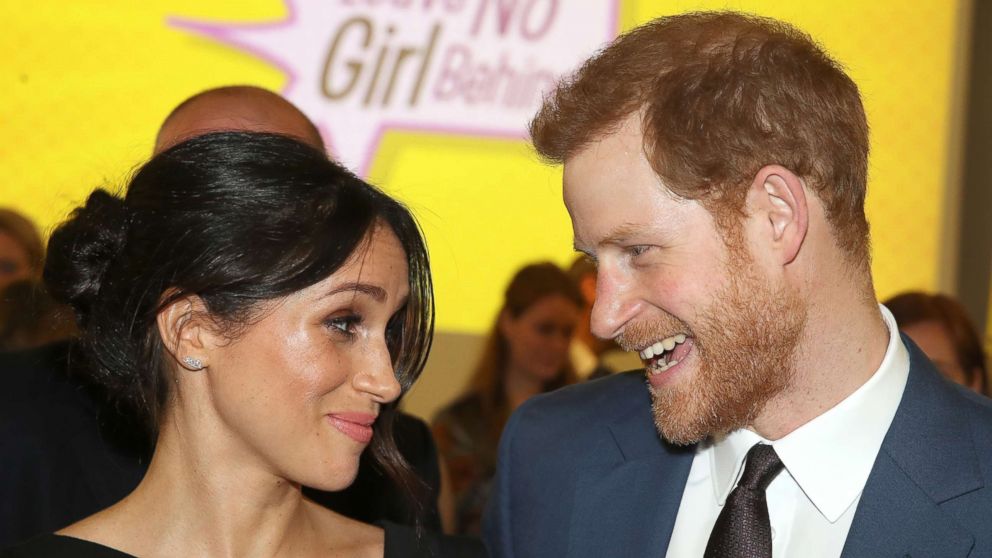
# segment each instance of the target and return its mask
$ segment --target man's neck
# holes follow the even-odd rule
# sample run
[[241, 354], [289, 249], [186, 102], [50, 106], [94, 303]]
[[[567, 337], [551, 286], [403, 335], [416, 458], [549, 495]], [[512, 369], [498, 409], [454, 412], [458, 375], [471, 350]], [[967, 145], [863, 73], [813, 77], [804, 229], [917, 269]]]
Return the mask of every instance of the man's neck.
[[767, 402], [750, 427], [766, 439], [775, 440], [785, 436], [836, 405], [862, 386], [878, 369], [884, 357], [889, 339], [889, 332], [874, 297], [834, 296], [826, 292], [811, 300], [806, 328], [794, 355], [794, 376], [790, 386]]

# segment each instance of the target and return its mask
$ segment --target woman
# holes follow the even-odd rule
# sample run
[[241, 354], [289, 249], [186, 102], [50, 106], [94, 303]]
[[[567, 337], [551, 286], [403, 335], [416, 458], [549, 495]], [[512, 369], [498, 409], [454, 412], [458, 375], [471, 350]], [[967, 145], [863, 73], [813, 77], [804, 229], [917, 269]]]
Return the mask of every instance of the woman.
[[44, 246], [36, 227], [31, 221], [19, 213], [7, 208], [0, 208], [0, 289], [15, 281], [27, 279], [36, 279], [40, 277], [44, 256]]
[[[52, 236], [44, 276], [54, 295], [71, 304], [77, 313], [94, 375], [125, 403], [141, 411], [158, 440], [148, 470], [140, 485], [122, 501], [77, 523], [14, 550], [10, 556], [412, 556], [423, 550], [410, 530], [387, 524], [382, 528], [347, 519], [302, 497], [301, 485], [336, 491], [353, 482], [362, 452], [369, 449], [387, 475], [412, 490], [418, 485], [398, 454], [390, 432], [391, 403], [416, 379], [425, 361], [433, 329], [433, 301], [426, 249], [414, 220], [403, 206], [351, 175], [318, 151], [287, 138], [270, 134], [216, 133], [189, 140], [154, 157], [134, 176], [123, 200], [99, 189]], [[448, 550], [435, 540], [428, 542], [441, 557]]]
[[20, 351], [44, 346], [72, 337], [76, 331], [71, 309], [54, 301], [39, 279], [22, 279], [10, 283], [0, 289], [0, 351]]
[[509, 414], [530, 397], [575, 382], [575, 373], [568, 356], [569, 345], [578, 322], [583, 301], [581, 294], [565, 272], [551, 262], [525, 266], [512, 279], [506, 291], [504, 304], [491, 331], [466, 393], [441, 411], [435, 418], [433, 427], [439, 451], [449, 476], [455, 509], [455, 533], [476, 534], [480, 529], [480, 521], [495, 470], [498, 441]]
[[990, 395], [988, 384], [986, 358], [980, 337], [965, 310], [956, 300], [945, 295], [919, 292], [906, 292], [891, 298], [883, 303], [892, 313], [901, 331], [912, 339], [944, 375], [953, 381], [984, 395]]

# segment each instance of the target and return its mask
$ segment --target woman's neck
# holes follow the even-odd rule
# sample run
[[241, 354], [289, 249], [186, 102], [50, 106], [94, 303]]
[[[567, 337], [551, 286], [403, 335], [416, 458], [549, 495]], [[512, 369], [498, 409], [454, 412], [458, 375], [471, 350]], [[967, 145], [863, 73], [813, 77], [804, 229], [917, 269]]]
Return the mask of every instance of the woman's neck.
[[504, 377], [505, 382], [504, 387], [507, 400], [511, 412], [521, 405], [528, 399], [542, 392], [544, 383], [521, 370], [511, 367], [508, 368]]
[[66, 534], [96, 541], [137, 556], [168, 556], [191, 555], [216, 557], [293, 556], [314, 555], [327, 541], [327, 520], [340, 517], [304, 499], [299, 485], [289, 482], [266, 469], [259, 459], [253, 457], [245, 445], [220, 432], [204, 432], [204, 428], [190, 429], [182, 418], [171, 417], [163, 421], [155, 451], [144, 479], [129, 496], [108, 510], [78, 524], [82, 530], [74, 532], [74, 526], [67, 529]]

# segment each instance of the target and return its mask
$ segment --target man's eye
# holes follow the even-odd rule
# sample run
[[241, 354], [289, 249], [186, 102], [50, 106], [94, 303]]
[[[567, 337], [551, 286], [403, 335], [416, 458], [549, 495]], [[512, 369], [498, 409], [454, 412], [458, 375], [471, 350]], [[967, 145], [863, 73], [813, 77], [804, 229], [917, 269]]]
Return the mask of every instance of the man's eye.
[[646, 252], [651, 246], [645, 245], [635, 245], [629, 247], [628, 250], [629, 254], [634, 257], [639, 256]]

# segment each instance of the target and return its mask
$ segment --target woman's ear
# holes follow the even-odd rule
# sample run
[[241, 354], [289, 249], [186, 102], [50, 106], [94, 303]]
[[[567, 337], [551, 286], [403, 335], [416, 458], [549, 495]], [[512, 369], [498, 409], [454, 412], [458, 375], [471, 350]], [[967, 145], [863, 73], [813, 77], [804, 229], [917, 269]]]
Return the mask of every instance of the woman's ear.
[[[157, 326], [165, 349], [180, 366], [188, 370], [201, 370], [209, 365], [207, 354], [212, 336], [209, 314], [204, 303], [197, 295], [179, 296], [160, 311], [157, 316]], [[167, 292], [165, 297], [170, 297]]]

